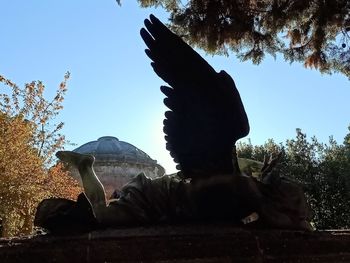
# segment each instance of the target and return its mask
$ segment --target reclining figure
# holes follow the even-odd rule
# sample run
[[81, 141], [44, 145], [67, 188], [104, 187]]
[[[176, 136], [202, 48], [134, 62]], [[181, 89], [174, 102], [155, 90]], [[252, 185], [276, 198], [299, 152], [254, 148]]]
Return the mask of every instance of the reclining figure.
[[147, 178], [142, 174], [138, 175], [122, 188], [120, 195], [115, 199], [107, 201], [104, 189], [93, 170], [94, 156], [65, 151], [56, 153], [59, 159], [77, 167], [83, 182], [84, 194], [80, 195], [77, 202], [60, 199], [52, 199], [44, 200], [37, 209], [35, 224], [56, 232], [63, 230], [82, 228], [86, 231], [101, 227], [113, 227], [152, 224], [209, 221], [224, 221], [239, 225], [247, 224], [265, 228], [278, 228], [308, 230], [312, 229], [309, 223], [309, 212], [303, 191], [300, 186], [288, 179], [274, 175], [271, 171], [279, 158], [271, 159], [263, 164], [260, 177], [256, 178], [242, 172], [239, 166], [235, 148], [236, 141], [249, 133], [249, 122], [238, 91], [232, 78], [224, 71], [217, 72], [196, 52], [179, 37], [173, 33], [152, 14], [145, 22], [145, 26], [140, 33], [147, 46], [146, 53], [152, 61], [151, 65], [158, 76], [168, 83], [170, 87], [162, 86], [161, 90], [165, 95], [164, 103], [171, 110], [165, 112], [164, 129], [167, 148], [177, 164], [178, 172], [176, 176], [165, 176], [154, 179]]

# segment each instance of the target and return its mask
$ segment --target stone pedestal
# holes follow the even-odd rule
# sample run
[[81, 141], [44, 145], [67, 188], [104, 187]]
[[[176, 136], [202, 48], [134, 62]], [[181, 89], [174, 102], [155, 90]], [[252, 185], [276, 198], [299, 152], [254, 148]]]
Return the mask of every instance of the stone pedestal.
[[268, 230], [256, 230], [236, 228], [228, 225], [183, 225], [181, 226], [167, 226], [128, 228], [99, 231], [77, 236], [40, 236], [28, 238], [0, 239], [0, 262], [66, 262], [171, 262], [184, 262], [188, 263], [197, 262], [276, 262], [301, 263], [316, 262], [350, 262], [350, 231], [324, 231], [309, 233], [294, 231]]

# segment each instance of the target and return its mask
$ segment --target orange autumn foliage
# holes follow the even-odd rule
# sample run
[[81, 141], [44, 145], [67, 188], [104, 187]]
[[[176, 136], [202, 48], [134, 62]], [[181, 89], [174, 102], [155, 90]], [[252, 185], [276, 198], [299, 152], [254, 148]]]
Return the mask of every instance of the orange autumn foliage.
[[32, 231], [32, 227], [31, 223], [36, 204], [45, 196], [45, 191], [42, 187], [44, 177], [44, 173], [43, 163], [29, 143], [32, 133], [30, 125], [24, 121], [22, 117], [9, 117], [2, 113], [0, 115], [0, 201], [0, 217], [2, 220], [2, 231], [4, 236], [18, 235], [22, 233], [27, 234]]
[[66, 142], [65, 137], [59, 132], [63, 126], [63, 123], [53, 124], [52, 120], [61, 111], [69, 73], [60, 85], [53, 100], [49, 101], [44, 98], [44, 85], [40, 82], [32, 82], [21, 89], [16, 84], [0, 75], [0, 83], [9, 89], [0, 94], [0, 231], [0, 236], [27, 235], [33, 233], [33, 221], [37, 206], [44, 198], [53, 197], [59, 197], [73, 199], [81, 192], [81, 188], [61, 165], [56, 165], [50, 168], [49, 167], [55, 151], [61, 149]]
[[72, 200], [76, 200], [78, 194], [84, 191], [83, 190], [76, 179], [75, 179], [70, 175], [69, 171], [65, 169], [64, 165], [62, 163], [58, 163], [49, 169], [47, 178], [45, 180], [45, 184], [51, 197], [55, 197], [64, 198]]

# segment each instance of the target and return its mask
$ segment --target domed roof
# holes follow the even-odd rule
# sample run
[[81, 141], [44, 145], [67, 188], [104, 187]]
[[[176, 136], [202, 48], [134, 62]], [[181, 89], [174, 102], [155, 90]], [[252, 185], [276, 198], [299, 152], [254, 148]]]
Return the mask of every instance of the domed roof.
[[90, 154], [94, 155], [97, 161], [118, 161], [155, 164], [158, 162], [150, 158], [150, 156], [130, 143], [118, 140], [118, 138], [111, 136], [105, 136], [100, 138], [96, 141], [92, 141], [85, 144], [72, 151], [83, 154]]

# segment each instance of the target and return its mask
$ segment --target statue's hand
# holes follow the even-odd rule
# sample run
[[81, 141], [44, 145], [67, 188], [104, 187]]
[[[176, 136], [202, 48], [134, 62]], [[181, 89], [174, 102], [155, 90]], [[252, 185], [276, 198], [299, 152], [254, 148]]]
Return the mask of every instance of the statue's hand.
[[269, 160], [266, 155], [264, 157], [263, 166], [261, 170], [261, 178], [263, 182], [265, 182], [269, 183], [270, 179], [271, 180], [270, 176], [272, 171], [276, 166], [280, 160], [282, 156], [282, 152], [279, 152], [275, 158], [273, 155], [270, 155], [270, 156]]

